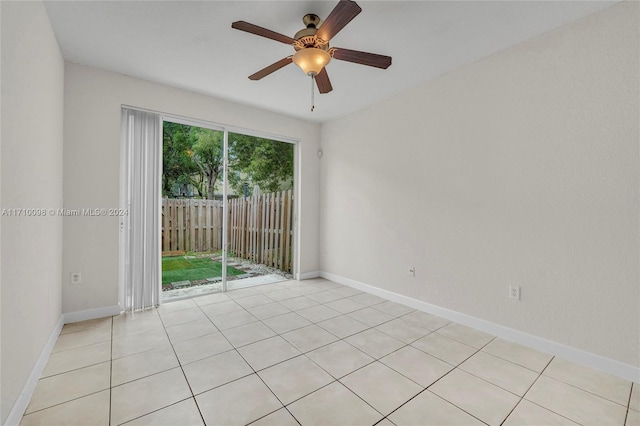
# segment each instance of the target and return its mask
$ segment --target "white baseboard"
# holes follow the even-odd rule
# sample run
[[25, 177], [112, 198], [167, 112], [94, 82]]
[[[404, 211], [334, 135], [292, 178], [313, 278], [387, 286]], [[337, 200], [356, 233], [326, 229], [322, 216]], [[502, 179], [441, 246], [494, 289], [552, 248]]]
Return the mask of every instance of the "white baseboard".
[[54, 328], [47, 342], [30, 373], [24, 386], [21, 392], [11, 410], [4, 424], [6, 426], [16, 426], [20, 423], [33, 394], [51, 353], [56, 343], [64, 324], [64, 315], [61, 315]]
[[324, 271], [320, 273], [323, 278], [405, 305], [421, 311], [427, 312], [499, 337], [581, 364], [624, 379], [640, 383], [640, 368], [563, 344], [549, 340], [472, 316], [444, 308], [406, 296]]
[[297, 279], [300, 280], [310, 279], [317, 278], [321, 277], [321, 272], [319, 271], [314, 271], [310, 272], [302, 273], [299, 274]]
[[119, 305], [110, 306], [85, 310], [80, 311], [70, 312], [63, 314], [64, 318], [64, 323], [67, 324], [82, 321], [118, 315], [122, 312], [122, 310]]

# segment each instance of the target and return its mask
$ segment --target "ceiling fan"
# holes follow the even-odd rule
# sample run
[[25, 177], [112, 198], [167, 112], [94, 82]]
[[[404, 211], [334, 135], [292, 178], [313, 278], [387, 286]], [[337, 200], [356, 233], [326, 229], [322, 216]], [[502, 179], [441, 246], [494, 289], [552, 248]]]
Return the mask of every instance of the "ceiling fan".
[[302, 18], [306, 28], [297, 32], [293, 38], [244, 21], [239, 21], [232, 23], [232, 28], [247, 32], [286, 44], [292, 45], [296, 52], [291, 56], [286, 57], [249, 76], [250, 80], [259, 80], [293, 62], [297, 65], [316, 82], [320, 93], [328, 93], [333, 89], [325, 67], [332, 58], [364, 65], [385, 69], [391, 65], [392, 58], [388, 56], [329, 46], [329, 41], [363, 10], [352, 0], [340, 0], [321, 25], [319, 16], [312, 14], [307, 14]]

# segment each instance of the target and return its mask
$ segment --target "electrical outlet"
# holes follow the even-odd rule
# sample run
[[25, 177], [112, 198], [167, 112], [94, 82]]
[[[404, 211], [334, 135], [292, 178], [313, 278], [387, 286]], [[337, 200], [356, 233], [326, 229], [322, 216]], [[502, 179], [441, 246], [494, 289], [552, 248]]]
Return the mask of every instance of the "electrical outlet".
[[520, 287], [518, 286], [509, 286], [509, 298], [512, 299], [516, 300], [520, 300]]
[[409, 266], [407, 272], [408, 272], [408, 276], [413, 277], [415, 277], [415, 266]]
[[71, 284], [81, 284], [82, 280], [81, 273], [79, 272], [72, 272], [71, 275], [70, 280]]

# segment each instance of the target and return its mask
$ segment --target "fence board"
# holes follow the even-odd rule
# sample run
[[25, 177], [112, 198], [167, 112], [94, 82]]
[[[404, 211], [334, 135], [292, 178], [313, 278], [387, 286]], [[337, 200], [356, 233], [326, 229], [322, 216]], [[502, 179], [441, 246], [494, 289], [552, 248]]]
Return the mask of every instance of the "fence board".
[[196, 220], [195, 211], [195, 204], [191, 203], [189, 205], [189, 239], [190, 247], [192, 247], [194, 252], [197, 248], [195, 232], [196, 234], [196, 227], [195, 218]]
[[285, 261], [284, 266], [291, 268], [291, 259], [290, 252], [292, 244], [291, 243], [293, 236], [291, 230], [293, 229], [292, 212], [292, 205], [293, 207], [292, 198], [292, 192], [290, 189], [287, 193], [287, 199], [285, 200], [286, 220], [283, 229], [285, 232], [284, 260]]
[[[292, 271], [292, 254], [293, 201], [292, 190], [277, 193], [256, 195], [245, 199], [241, 198], [230, 200], [228, 213], [229, 223], [228, 248], [236, 257], [250, 260], [288, 272]], [[162, 204], [162, 252], [184, 252], [189, 251], [198, 252], [217, 251], [222, 249], [222, 201], [194, 199], [163, 199]]]
[[272, 232], [274, 225], [274, 211], [275, 205], [274, 198], [274, 194], [268, 194], [269, 202], [269, 215], [268, 230], [267, 249], [268, 253], [267, 264], [268, 266], [272, 266], [272, 259], [273, 253], [272, 249], [273, 245], [273, 232]]
[[284, 259], [283, 252], [284, 254], [285, 224], [284, 218], [285, 212], [285, 205], [286, 199], [285, 194], [282, 194], [280, 213], [279, 217], [280, 217], [279, 221], [278, 234], [278, 243], [277, 247], [278, 255], [278, 263], [276, 267], [280, 270], [284, 265]]
[[265, 193], [261, 198], [262, 208], [262, 213], [261, 240], [260, 247], [262, 248], [261, 253], [261, 258], [260, 263], [267, 264], [267, 259], [268, 253], [266, 249], [268, 245], [268, 236], [269, 216], [269, 212], [267, 196]]

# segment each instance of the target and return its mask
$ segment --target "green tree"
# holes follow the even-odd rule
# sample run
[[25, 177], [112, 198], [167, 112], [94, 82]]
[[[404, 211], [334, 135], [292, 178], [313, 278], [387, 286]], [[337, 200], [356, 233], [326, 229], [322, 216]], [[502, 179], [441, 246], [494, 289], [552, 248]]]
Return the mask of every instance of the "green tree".
[[193, 179], [193, 176], [198, 174], [199, 170], [191, 158], [192, 132], [194, 128], [191, 126], [168, 122], [164, 122], [163, 129], [163, 167], [162, 186], [163, 196], [171, 196], [174, 184], [193, 184], [199, 192], [198, 178]]
[[242, 194], [245, 181], [249, 186], [249, 192], [256, 184], [264, 192], [272, 192], [293, 188], [293, 144], [285, 143], [251, 136], [229, 133], [229, 158], [231, 169], [237, 172], [229, 175], [230, 184], [238, 194]]
[[200, 128], [193, 128], [192, 132], [193, 138], [191, 157], [199, 169], [202, 175], [203, 187], [207, 199], [214, 199], [215, 185], [223, 169], [223, 132]]

